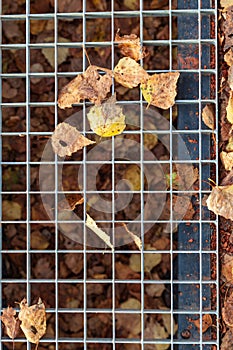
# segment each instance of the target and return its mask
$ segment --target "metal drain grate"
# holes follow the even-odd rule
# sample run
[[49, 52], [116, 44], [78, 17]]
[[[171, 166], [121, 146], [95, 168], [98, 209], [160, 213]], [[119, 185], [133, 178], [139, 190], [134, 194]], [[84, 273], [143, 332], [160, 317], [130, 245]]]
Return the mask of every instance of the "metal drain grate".
[[[213, 104], [217, 116], [217, 3], [209, 0], [196, 1], [134, 1], [135, 10], [127, 10], [115, 1], [105, 1], [107, 8], [95, 12], [90, 6], [91, 1], [77, 1], [78, 12], [66, 12], [63, 0], [53, 0], [43, 13], [37, 12], [34, 2], [18, 1], [19, 7], [15, 7], [6, 0], [2, 0], [1, 25], [2, 29], [1, 54], [1, 146], [1, 200], [2, 205], [1, 248], [1, 309], [26, 296], [31, 303], [41, 296], [47, 305], [48, 331], [38, 347], [53, 349], [130, 349], [219, 349], [218, 318], [218, 223], [204, 204], [211, 187], [206, 182], [211, 176], [217, 183], [217, 129], [211, 130], [202, 123], [201, 113], [206, 104]], [[90, 104], [80, 104], [70, 112], [59, 111], [57, 107], [57, 92], [69, 78], [84, 70], [87, 64], [83, 49], [84, 44], [93, 64], [99, 64], [95, 49], [102, 49], [102, 64], [113, 70], [118, 58], [113, 38], [119, 25], [124, 30], [135, 26], [145, 46], [149, 47], [153, 55], [162, 52], [163, 57], [149, 73], [156, 73], [179, 70], [180, 75], [176, 105], [166, 113], [151, 107], [147, 110], [139, 89], [135, 96], [116, 88], [120, 102], [125, 109], [128, 123], [124, 136], [101, 141], [96, 146], [68, 159], [60, 160], [50, 152], [48, 137], [59, 122], [69, 119], [79, 124], [79, 130], [94, 138], [85, 118]], [[105, 246], [85, 225], [84, 217], [87, 210], [115, 244], [114, 251]], [[141, 185], [133, 191], [128, 187], [117, 187], [125, 165], [129, 166], [138, 166]], [[191, 188], [176, 187], [171, 174], [175, 174], [179, 165], [187, 166], [193, 176], [198, 172], [197, 180]], [[85, 205], [73, 213], [58, 210], [59, 201], [64, 198], [64, 193], [70, 195], [82, 193]], [[165, 29], [159, 38], [152, 35], [145, 40], [145, 28], [149, 28], [159, 17]], [[146, 136], [158, 137], [158, 146], [164, 152], [160, 159], [152, 147], [149, 153], [144, 148]], [[140, 252], [122, 229], [123, 222], [142, 239], [143, 248]], [[50, 61], [50, 69], [43, 71], [32, 63], [37, 55]], [[199, 320], [200, 330], [205, 320], [204, 315], [212, 316], [213, 326], [201, 333], [192, 320]], [[15, 340], [15, 349], [31, 348], [25, 339], [20, 337]], [[74, 31], [81, 27], [79, 40], [71, 40], [72, 34], [68, 29], [72, 22]], [[176, 200], [184, 200], [185, 212], [177, 213], [174, 207]], [[1, 349], [12, 348], [12, 342], [2, 334]], [[162, 185], [154, 180], [163, 171], [168, 182]], [[149, 271], [145, 260], [161, 259]], [[138, 270], [128, 268], [131, 261], [139, 262]], [[38, 124], [33, 116], [40, 112], [43, 116]], [[96, 170], [100, 188], [93, 181], [93, 175]], [[65, 20], [67, 32], [60, 32], [61, 25]], [[93, 39], [90, 34], [95, 26], [98, 35]], [[76, 187], [70, 181], [71, 175], [77, 177]], [[123, 304], [129, 299], [135, 300], [131, 306]], [[51, 207], [44, 209], [41, 198]], [[101, 26], [106, 22], [107, 31]], [[50, 33], [43, 37], [43, 30]], [[126, 200], [128, 209], [123, 206]]]

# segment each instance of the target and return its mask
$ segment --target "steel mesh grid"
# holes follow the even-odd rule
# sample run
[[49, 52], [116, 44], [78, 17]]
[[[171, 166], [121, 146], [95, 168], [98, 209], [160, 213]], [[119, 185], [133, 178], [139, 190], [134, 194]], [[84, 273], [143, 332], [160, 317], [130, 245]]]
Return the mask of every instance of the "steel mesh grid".
[[[140, 11], [114, 11], [114, 1], [111, 2], [111, 11], [101, 12], [87, 12], [85, 1], [83, 5], [83, 11], [79, 13], [58, 13], [58, 0], [54, 1], [54, 13], [38, 14], [30, 14], [30, 2], [26, 0], [26, 14], [1, 15], [2, 21], [14, 19], [25, 20], [26, 30], [26, 39], [25, 44], [1, 44], [1, 52], [5, 49], [13, 49], [24, 48], [26, 52], [26, 73], [1, 73], [1, 79], [10, 78], [25, 78], [26, 88], [26, 97], [25, 102], [9, 103], [1, 103], [1, 114], [4, 107], [21, 106], [26, 108], [26, 130], [19, 133], [26, 138], [26, 161], [1, 161], [2, 166], [7, 165], [25, 165], [27, 177], [26, 189], [20, 193], [26, 195], [27, 214], [25, 220], [16, 221], [2, 220], [2, 224], [26, 224], [27, 248], [19, 250], [0, 249], [2, 254], [26, 253], [26, 277], [21, 279], [2, 278], [1, 290], [3, 283], [25, 283], [28, 300], [31, 296], [31, 288], [33, 283], [55, 283], [55, 307], [47, 310], [55, 315], [55, 336], [51, 339], [42, 339], [40, 343], [53, 343], [58, 349], [62, 343], [80, 343], [84, 349], [88, 349], [88, 344], [94, 343], [101, 344], [111, 344], [111, 349], [120, 349], [120, 343], [140, 344], [140, 349], [149, 349], [149, 344], [170, 344], [171, 349], [180, 349], [185, 342], [185, 349], [211, 349], [218, 348], [218, 332], [217, 339], [206, 340], [201, 332], [199, 338], [191, 341], [178, 339], [172, 333], [169, 339], [161, 339], [145, 340], [144, 335], [144, 316], [153, 313], [176, 315], [184, 314], [201, 316], [205, 313], [215, 315], [218, 319], [218, 301], [215, 309], [206, 311], [202, 307], [202, 297], [205, 286], [215, 285], [218, 292], [218, 277], [202, 280], [203, 256], [214, 254], [216, 258], [216, 266], [218, 266], [218, 245], [209, 251], [203, 249], [201, 238], [198, 250], [173, 249], [173, 236], [171, 234], [170, 250], [158, 250], [157, 253], [170, 254], [171, 277], [165, 280], [148, 280], [144, 278], [144, 257], [145, 251], [139, 252], [128, 250], [127, 253], [141, 254], [141, 279], [128, 281], [133, 284], [140, 284], [141, 292], [141, 331], [140, 339], [120, 339], [116, 337], [115, 328], [115, 315], [122, 313], [139, 313], [135, 310], [121, 310], [115, 308], [116, 281], [123, 284], [125, 280], [116, 280], [114, 267], [112, 271], [112, 278], [95, 280], [88, 278], [87, 269], [87, 254], [103, 253], [111, 256], [113, 267], [115, 263], [115, 254], [126, 253], [124, 249], [118, 248], [113, 252], [103, 249], [87, 249], [85, 243], [82, 249], [59, 249], [58, 228], [59, 220], [55, 210], [55, 240], [54, 249], [38, 250], [31, 249], [30, 241], [31, 235], [31, 226], [39, 221], [32, 221], [30, 215], [31, 195], [39, 192], [31, 190], [30, 168], [34, 165], [41, 165], [40, 161], [31, 161], [30, 149], [31, 145], [30, 137], [34, 135], [47, 136], [53, 132], [31, 131], [30, 120], [31, 107], [41, 106], [41, 102], [31, 102], [30, 97], [30, 77], [54, 77], [54, 102], [43, 102], [43, 106], [55, 106], [55, 126], [58, 122], [58, 112], [56, 106], [58, 86], [58, 78], [65, 76], [73, 77], [79, 72], [58, 72], [56, 64], [52, 73], [30, 73], [30, 51], [34, 48], [50, 47], [54, 49], [55, 62], [57, 62], [59, 47], [98, 47], [111, 45], [112, 52], [114, 52], [114, 34], [116, 29], [114, 25], [114, 17], [138, 17], [140, 24], [140, 37], [143, 41], [143, 20], [144, 16], [168, 16], [169, 22], [169, 40], [144, 40], [144, 45], [169, 45], [169, 70], [173, 70], [173, 46], [181, 44], [197, 44], [199, 48], [198, 54], [199, 60], [199, 66], [195, 69], [178, 69], [182, 73], [198, 74], [198, 95], [196, 100], [190, 99], [178, 98], [176, 102], [178, 106], [184, 105], [187, 109], [190, 105], [198, 104], [199, 123], [197, 128], [187, 132], [199, 136], [198, 160], [179, 160], [179, 163], [194, 163], [199, 165], [199, 179], [202, 179], [202, 165], [207, 164], [217, 166], [217, 156], [213, 159], [205, 159], [202, 155], [202, 135], [207, 134], [214, 134], [217, 141], [217, 127], [214, 131], [203, 129], [201, 123], [201, 117], [202, 103], [214, 103], [217, 109], [217, 87], [215, 82], [215, 98], [202, 98], [202, 74], [212, 74], [217, 76], [217, 61], [215, 57], [215, 68], [202, 68], [201, 63], [202, 46], [206, 44], [214, 47], [216, 57], [217, 44], [216, 27], [214, 37], [202, 38], [201, 17], [205, 15], [211, 15], [217, 22], [217, 4], [212, 8], [211, 4], [207, 1], [201, 3], [198, 1], [194, 9], [172, 9], [172, 1], [169, 0], [169, 10], [144, 10], [143, 0], [140, 1]], [[161, 283], [170, 285], [171, 297], [171, 305], [169, 310], [150, 310], [144, 308], [144, 287], [148, 284], [157, 284]], [[64, 280], [58, 277], [59, 253], [82, 253], [84, 270], [82, 279]], [[87, 286], [91, 283], [110, 283], [112, 287], [112, 308], [107, 309], [91, 309], [87, 307]], [[173, 261], [173, 256], [188, 253], [198, 254], [199, 272], [199, 278], [193, 280], [177, 279], [174, 274]], [[108, 338], [89, 339], [87, 332], [87, 315], [94, 312], [108, 313], [112, 314], [112, 336]], [[82, 313], [84, 318], [83, 338], [77, 339], [62, 339], [59, 335], [59, 315], [63, 313], [73, 313], [75, 312]], [[173, 304], [173, 291], [176, 285], [189, 285], [197, 284], [199, 288], [199, 310], [185, 309], [176, 310]], [[59, 284], [70, 283], [83, 283], [83, 309], [63, 309], [59, 307]], [[58, 20], [63, 18], [80, 18], [83, 22], [83, 42], [58, 43]], [[46, 279], [35, 279], [31, 277], [31, 257], [33, 253], [41, 253], [54, 254], [55, 260], [55, 273], [54, 278]], [[111, 22], [111, 42], [86, 42], [86, 22], [87, 18], [109, 18]], [[50, 43], [36, 44], [30, 42], [30, 19], [50, 19], [54, 19], [54, 42]], [[183, 39], [181, 31], [179, 39], [173, 39], [173, 30], [172, 21], [174, 16], [185, 16], [194, 14], [198, 17], [198, 39]], [[199, 233], [202, 238], [202, 226], [213, 224], [218, 229], [217, 220], [209, 219], [192, 220], [192, 224], [199, 224]], [[173, 130], [172, 123], [172, 111], [170, 111], [170, 149], [172, 149], [172, 137], [176, 134], [186, 134], [187, 130]], [[55, 206], [57, 206], [59, 193], [57, 179], [57, 171], [55, 173]], [[142, 170], [146, 162], [143, 158], [143, 142], [140, 147], [140, 165]], [[200, 185], [197, 194], [201, 202], [202, 195], [209, 192]], [[6, 132], [1, 130], [1, 136], [18, 136], [19, 132]], [[141, 201], [141, 210], [143, 214], [143, 197], [147, 191], [139, 190]], [[83, 160], [85, 176], [86, 170], [86, 154], [84, 150]], [[171, 155], [169, 160], [170, 172], [172, 173], [173, 160]], [[87, 104], [83, 104], [83, 125], [85, 125], [85, 109]], [[176, 221], [172, 218], [168, 221], [160, 221], [171, 225]], [[9, 191], [1, 190], [1, 196], [8, 195]], [[52, 221], [40, 220], [41, 224], [50, 224]], [[70, 161], [65, 164], [79, 164], [79, 161]], [[83, 55], [83, 70], [86, 66], [86, 59]], [[114, 155], [109, 164], [114, 168], [114, 163]], [[56, 158], [55, 164], [56, 170], [60, 163]], [[142, 109], [142, 98], [135, 102], [140, 104]], [[140, 130], [141, 138], [147, 132]], [[86, 239], [86, 228], [84, 224], [84, 240]], [[171, 326], [173, 330], [173, 317], [170, 317]], [[171, 198], [173, 193], [171, 185], [169, 191]], [[114, 66], [114, 55], [112, 55], [112, 69]], [[85, 190], [84, 195], [85, 200], [89, 191]], [[143, 234], [143, 222], [139, 221], [141, 228]], [[114, 189], [108, 192], [114, 197]], [[4, 337], [2, 337], [1, 347], [3, 348]], [[143, 126], [143, 112], [140, 117]], [[114, 170], [112, 174], [112, 182], [114, 183]], [[129, 105], [132, 101], [122, 101]], [[202, 326], [202, 320], [200, 316], [200, 329]], [[148, 73], [162, 72], [154, 70]], [[201, 207], [200, 205], [200, 218], [202, 218]], [[15, 342], [23, 342], [18, 338]], [[112, 205], [114, 214], [114, 199]], [[132, 130], [126, 132], [134, 134]], [[114, 147], [114, 138], [111, 143]], [[76, 191], [67, 191], [68, 194]], [[111, 222], [115, 219], [113, 214]], [[158, 133], [164, 134], [159, 129]], [[26, 347], [30, 348], [29, 342]], [[14, 194], [14, 190], [9, 193]]]

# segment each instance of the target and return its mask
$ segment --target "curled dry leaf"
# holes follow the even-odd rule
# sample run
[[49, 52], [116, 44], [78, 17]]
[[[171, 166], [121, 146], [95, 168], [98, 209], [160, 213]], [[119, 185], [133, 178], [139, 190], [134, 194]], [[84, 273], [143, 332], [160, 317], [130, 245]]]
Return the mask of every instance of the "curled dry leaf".
[[230, 186], [217, 186], [212, 189], [212, 191], [207, 200], [207, 205], [209, 210], [213, 211], [216, 215], [220, 215], [227, 219], [229, 219], [233, 220], [233, 200], [232, 202], [233, 194], [233, 185], [228, 185]]
[[227, 114], [226, 116], [228, 121], [232, 124], [233, 124], [233, 90], [232, 92], [231, 90], [230, 95], [227, 107], [226, 108]]
[[116, 95], [112, 95], [106, 102], [99, 106], [95, 106], [91, 107], [89, 113], [88, 111], [87, 117], [89, 121], [91, 129], [98, 135], [102, 137], [108, 137], [120, 134], [122, 133], [126, 126], [125, 123], [125, 117], [122, 112], [122, 108], [116, 104]]
[[138, 248], [140, 250], [142, 250], [142, 242], [140, 238], [141, 237], [139, 237], [128, 229], [127, 225], [124, 222], [123, 225], [126, 231], [130, 236], [131, 237]]
[[230, 296], [226, 298], [222, 312], [222, 317], [224, 321], [229, 327], [233, 327], [233, 294], [232, 292]]
[[152, 75], [147, 81], [141, 84], [141, 88], [143, 96], [149, 105], [153, 105], [163, 109], [167, 109], [174, 105], [177, 92], [176, 89], [177, 83], [180, 73], [178, 72], [172, 72], [166, 73], [156, 74]]
[[39, 297], [37, 304], [33, 305], [29, 307], [25, 298], [20, 302], [20, 311], [18, 317], [21, 322], [20, 326], [28, 341], [29, 341], [38, 345], [41, 338], [46, 332], [46, 317], [45, 306], [41, 299]]
[[214, 109], [213, 105], [209, 104], [207, 105], [206, 105], [202, 111], [202, 119], [205, 125], [211, 129], [214, 130], [215, 126], [215, 116]]
[[224, 254], [221, 266], [221, 275], [222, 279], [227, 282], [232, 283], [233, 279], [233, 256], [228, 254]]
[[118, 44], [118, 46], [122, 55], [129, 57], [137, 61], [147, 56], [148, 54], [145, 48], [141, 46], [140, 41], [140, 39], [135, 34], [125, 35], [121, 37], [119, 34], [119, 30], [118, 30], [115, 36], [115, 40]]
[[221, 345], [220, 349], [223, 350], [232, 350], [233, 348], [232, 340], [233, 338], [233, 329], [228, 329], [225, 334], [223, 338], [222, 337]]
[[[211, 327], [213, 322], [212, 323], [212, 318], [210, 314], [204, 314], [202, 317], [202, 333], [204, 333], [209, 329], [207, 328]], [[193, 320], [191, 319], [190, 321], [197, 327], [199, 332], [200, 332], [200, 317], [199, 319]]]
[[68, 124], [68, 123], [63, 122], [59, 124], [58, 124], [51, 138], [52, 140], [52, 145], [54, 152], [60, 156], [60, 157], [71, 156], [71, 154], [81, 149], [85, 146], [95, 143], [95, 142], [90, 140], [82, 135], [75, 127]]
[[[90, 65], [83, 74], [80, 74], [68, 83], [61, 91], [58, 98], [58, 105], [61, 109], [68, 108], [72, 107], [73, 104], [78, 103], [82, 100], [88, 99], [95, 104], [100, 104], [104, 99], [107, 95], [110, 90], [112, 83], [112, 73], [109, 69], [98, 67], [99, 66]], [[105, 75], [101, 75], [98, 71], [102, 71], [106, 73]]]
[[[224, 56], [224, 60], [227, 64], [228, 66], [232, 66], [233, 64], [233, 48], [231, 47], [226, 53]], [[233, 1], [231, 0], [230, 0], [231, 2]]]
[[114, 249], [114, 248], [111, 242], [110, 243], [110, 238], [103, 230], [99, 228], [94, 220], [87, 214], [86, 215], [86, 226], [92, 230], [94, 232], [95, 232], [98, 237], [103, 240], [106, 244], [107, 245], [112, 249]]
[[224, 166], [224, 168], [228, 171], [230, 171], [232, 169], [233, 165], [233, 152], [224, 152], [223, 150], [220, 154], [220, 156], [222, 163]]
[[9, 337], [14, 340], [14, 339], [17, 335], [19, 331], [20, 322], [18, 318], [14, 317], [16, 316], [16, 312], [13, 308], [8, 306], [8, 308], [3, 310], [3, 315], [2, 313], [1, 319], [5, 327], [6, 332]]
[[148, 80], [149, 76], [145, 70], [133, 59], [129, 57], [125, 57], [121, 59], [120, 59], [117, 65], [115, 66], [114, 71], [114, 77], [116, 81], [120, 84], [125, 87], [132, 88], [137, 86], [141, 83], [147, 80]]

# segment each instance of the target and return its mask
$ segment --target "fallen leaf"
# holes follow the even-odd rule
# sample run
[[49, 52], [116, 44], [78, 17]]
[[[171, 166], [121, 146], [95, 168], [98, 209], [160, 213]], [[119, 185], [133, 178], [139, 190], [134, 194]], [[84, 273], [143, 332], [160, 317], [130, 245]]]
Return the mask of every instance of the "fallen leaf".
[[150, 296], [151, 297], [160, 297], [164, 291], [166, 289], [164, 284], [156, 284], [158, 283], [154, 284], [148, 285], [145, 286], [145, 290], [146, 294]]
[[121, 328], [130, 333], [128, 337], [129, 338], [136, 338], [134, 337], [141, 333], [141, 316], [138, 312], [137, 314], [119, 313], [120, 314], [116, 314], [116, 327], [117, 329], [121, 329]]
[[[44, 71], [44, 70], [43, 66], [39, 63], [34, 63], [30, 68], [31, 72], [36, 73], [43, 73]], [[32, 84], [36, 84], [40, 82], [43, 78], [41, 77], [32, 77], [31, 76], [30, 81]]]
[[125, 35], [121, 37], [118, 33], [119, 33], [119, 29], [115, 36], [115, 40], [118, 44], [118, 46], [122, 55], [129, 57], [137, 61], [147, 56], [148, 54], [146, 51], [146, 49], [142, 47], [140, 43], [140, 39], [135, 34]]
[[16, 202], [5, 200], [3, 200], [2, 205], [2, 214], [3, 220], [10, 220], [8, 221], [20, 220], [21, 218], [22, 209], [20, 204]]
[[213, 211], [216, 215], [220, 215], [226, 218], [226, 219], [230, 219], [233, 220], [233, 203], [232, 199], [233, 193], [233, 185], [229, 185], [231, 186], [218, 186], [214, 187], [206, 202], [209, 210]]
[[148, 80], [149, 76], [145, 70], [133, 59], [129, 57], [125, 57], [121, 59], [120, 59], [117, 65], [115, 66], [114, 71], [114, 77], [116, 81], [120, 84], [125, 87], [132, 88], [137, 86], [141, 83], [147, 80]]
[[131, 10], [136, 10], [138, 7], [138, 0], [124, 0], [124, 6], [130, 9]]
[[[80, 0], [59, 0], [58, 3], [58, 11], [61, 12], [77, 12], [82, 11], [82, 1]], [[66, 17], [64, 17], [64, 20], [66, 20]]]
[[[212, 323], [212, 318], [210, 314], [204, 314], [202, 317], [202, 333], [204, 333], [209, 329], [207, 328], [211, 327], [213, 322]], [[197, 328], [200, 333], [200, 318], [199, 318], [195, 320], [190, 319], [190, 323], [191, 321]]]
[[48, 20], [42, 20], [32, 19], [34, 20], [30, 21], [30, 33], [33, 35], [37, 35], [43, 31], [46, 25], [47, 21]]
[[233, 165], [233, 152], [226, 152], [222, 151], [220, 154], [220, 158], [224, 167], [227, 171], [230, 171], [232, 169]]
[[28, 341], [29, 341], [38, 345], [41, 338], [46, 332], [46, 317], [45, 306], [41, 299], [39, 297], [37, 304], [33, 305], [29, 307], [25, 298], [20, 302], [20, 311], [18, 317], [21, 322], [20, 326]]
[[[227, 64], [228, 66], [232, 66], [233, 64], [233, 49], [232, 46], [229, 50], [229, 51], [226, 52], [224, 56], [224, 60]], [[231, 2], [233, 1], [231, 0], [230, 0]]]
[[157, 145], [158, 141], [158, 136], [156, 134], [152, 133], [145, 133], [143, 137], [143, 141], [144, 147], [150, 150], [151, 150]]
[[141, 309], [141, 305], [140, 301], [134, 298], [130, 298], [128, 299], [124, 302], [120, 304], [120, 307], [123, 309], [135, 309], [139, 310]]
[[[231, 66], [228, 70], [228, 81], [227, 79], [230, 89], [233, 90], [233, 66]], [[232, 96], [232, 90], [231, 92], [231, 98]]]
[[82, 135], [75, 127], [68, 124], [68, 123], [63, 122], [57, 125], [51, 138], [52, 142], [52, 146], [55, 153], [59, 155], [60, 157], [71, 156], [71, 154], [81, 149], [85, 146], [95, 143], [95, 142], [90, 140]]
[[141, 84], [141, 88], [143, 96], [149, 105], [153, 105], [163, 109], [167, 109], [174, 105], [177, 92], [176, 89], [177, 82], [180, 74], [179, 72], [170, 72], [168, 73], [154, 74], [145, 82]]
[[[149, 340], [150, 339], [167, 339], [169, 336], [164, 327], [158, 323], [158, 322], [151, 319], [147, 322], [147, 323], [145, 327], [144, 334], [144, 338]], [[155, 349], [157, 350], [165, 350], [169, 348], [170, 348], [170, 344], [166, 343], [168, 344], [156, 344], [156, 349], [154, 346], [154, 345], [148, 347], [149, 350]]]
[[230, 91], [230, 94], [226, 110], [227, 112], [227, 119], [232, 125], [233, 123], [233, 91]]
[[12, 87], [11, 86], [9, 83], [3, 80], [2, 83], [2, 97], [6, 98], [7, 99], [11, 99], [16, 97], [18, 93], [18, 90], [16, 88]]
[[178, 324], [176, 323], [174, 317], [173, 320], [173, 330], [172, 332], [171, 325], [171, 315], [169, 314], [162, 314], [163, 326], [164, 324], [165, 328], [169, 335], [174, 334], [177, 332], [178, 328]]
[[232, 282], [233, 280], [233, 256], [228, 254], [224, 254], [223, 259], [221, 266], [221, 272], [222, 276], [226, 282]]
[[36, 230], [31, 232], [30, 240], [31, 248], [34, 249], [43, 250], [47, 249], [50, 243], [49, 240], [49, 236], [43, 233], [43, 231], [41, 232], [38, 230]]
[[228, 297], [226, 297], [226, 299], [224, 303], [224, 306], [222, 310], [222, 316], [223, 320], [229, 327], [233, 327], [233, 293], [230, 293], [232, 294]]
[[140, 168], [136, 164], [132, 164], [126, 169], [123, 175], [124, 179], [128, 181], [128, 185], [129, 185], [131, 190], [134, 191], [140, 191], [141, 189], [141, 172]]
[[228, 329], [225, 334], [221, 341], [221, 343], [220, 350], [233, 350], [233, 345], [232, 341], [233, 337], [233, 331], [232, 329]]
[[94, 220], [87, 214], [86, 215], [86, 223], [85, 223], [88, 228], [89, 228], [101, 239], [113, 250], [114, 248], [111, 242], [110, 243], [110, 238], [104, 231], [99, 228]]
[[[61, 109], [68, 108], [72, 107], [73, 104], [78, 103], [82, 100], [89, 99], [93, 103], [98, 105], [102, 102], [107, 95], [110, 90], [112, 83], [112, 72], [108, 69], [90, 65], [84, 73], [80, 74], [76, 77], [62, 89], [59, 95], [58, 100], [58, 105]], [[100, 75], [97, 70], [103, 71], [107, 74], [104, 75]]]
[[116, 95], [114, 94], [105, 102], [99, 106], [95, 106], [91, 107], [87, 115], [88, 120], [90, 124], [90, 128], [98, 135], [102, 137], [108, 137], [117, 135], [122, 133], [126, 126], [125, 123], [125, 117], [120, 106], [116, 104]]
[[123, 223], [123, 225], [128, 234], [129, 234], [140, 251], [142, 248], [142, 242], [140, 238], [136, 235], [130, 231], [125, 223]]
[[77, 205], [80, 205], [84, 203], [84, 198], [79, 194], [67, 194], [66, 197], [58, 202], [58, 209], [60, 210], [64, 210], [73, 211]]
[[231, 2], [231, 6], [227, 7], [226, 9], [226, 13], [225, 20], [223, 24], [223, 31], [225, 35], [224, 51], [225, 51], [232, 46], [233, 46], [233, 40], [232, 36], [233, 28], [233, 14], [232, 9], [233, 11], [233, 6]]
[[[54, 48], [48, 48], [46, 47], [41, 50], [43, 54], [51, 66], [52, 67], [54, 68], [55, 67], [55, 55]], [[57, 52], [57, 62], [56, 64], [59, 65], [65, 61], [69, 55], [69, 48], [67, 47], [59, 46]], [[59, 36], [58, 37], [58, 42], [60, 43], [64, 43], [69, 42], [69, 40], [63, 37]], [[54, 38], [52, 37], [48, 37], [43, 41], [48, 42], [53, 42]]]
[[202, 119], [205, 125], [211, 129], [214, 130], [215, 126], [215, 115], [214, 108], [212, 104], [207, 104], [202, 111]]
[[233, 151], [233, 137], [231, 137], [233, 136], [229, 137], [228, 142], [226, 146], [226, 151], [229, 152]]
[[[144, 270], [147, 272], [149, 272], [162, 261], [162, 255], [159, 253], [157, 253], [155, 248], [149, 245], [147, 245], [145, 246], [146, 250], [152, 250], [155, 252], [153, 253], [144, 253]], [[132, 254], [130, 258], [130, 260], [129, 265], [132, 270], [136, 272], [140, 272], [141, 270], [141, 258], [140, 254]]]
[[232, 5], [232, 0], [220, 0], [220, 5], [221, 7], [226, 8]]
[[7, 335], [12, 339], [14, 340], [17, 335], [19, 331], [20, 322], [18, 318], [14, 317], [16, 316], [16, 312], [13, 308], [8, 306], [8, 308], [3, 310], [3, 313], [1, 317], [0, 317], [5, 327]]
[[[176, 164], [174, 168], [174, 172], [171, 174], [172, 178], [172, 183], [173, 189], [178, 190], [190, 190], [195, 182], [197, 181], [199, 177], [199, 173], [197, 168], [194, 168], [192, 164], [188, 164], [182, 163], [184, 164]], [[170, 185], [170, 177], [169, 175], [168, 181], [169, 187]]]

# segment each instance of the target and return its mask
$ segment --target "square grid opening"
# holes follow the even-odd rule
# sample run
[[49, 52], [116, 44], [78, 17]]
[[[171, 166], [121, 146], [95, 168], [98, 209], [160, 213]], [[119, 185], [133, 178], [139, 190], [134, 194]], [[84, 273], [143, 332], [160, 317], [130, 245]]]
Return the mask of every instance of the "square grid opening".
[[[206, 199], [211, 189], [207, 182], [210, 177], [217, 182], [217, 122], [213, 131], [202, 122], [202, 109], [209, 104], [217, 116], [217, 3], [211, 0], [193, 1], [178, 0], [94, 1], [17, 1], [2, 0], [1, 17], [2, 22], [1, 59], [1, 218], [1, 310], [26, 297], [30, 305], [41, 297], [46, 305], [47, 317], [47, 332], [39, 344], [39, 349], [100, 349], [133, 350], [169, 349], [186, 350], [201, 349], [210, 350], [219, 348], [218, 317], [218, 224], [216, 217], [206, 209]], [[74, 77], [85, 70], [88, 65], [83, 46], [93, 65], [113, 69], [122, 56], [113, 39], [119, 27], [122, 34], [136, 33], [150, 53], [140, 63], [149, 74], [179, 71], [176, 102], [172, 108], [165, 110], [150, 106], [148, 110], [139, 87], [128, 89], [115, 83], [112, 89], [126, 114], [126, 128], [122, 135], [105, 139], [98, 138], [90, 129], [86, 116], [91, 105], [86, 101], [76, 105], [71, 109], [62, 110], [57, 107], [58, 92]], [[67, 120], [74, 121], [79, 130], [97, 143], [62, 160], [52, 152], [50, 138], [56, 125]], [[114, 251], [84, 224], [87, 212], [109, 236]], [[15, 342], [15, 349], [31, 349], [21, 332]], [[2, 331], [0, 345], [2, 349], [12, 349], [12, 343]], [[82, 195], [85, 202], [69, 211], [63, 204], [72, 205]], [[141, 238], [142, 250], [138, 249], [127, 230]], [[212, 318], [212, 326], [201, 332], [206, 315]]]

